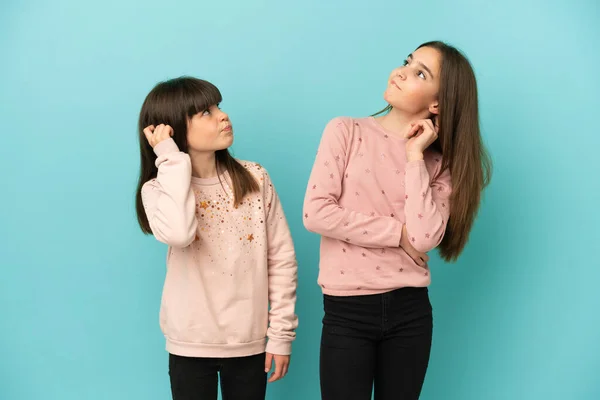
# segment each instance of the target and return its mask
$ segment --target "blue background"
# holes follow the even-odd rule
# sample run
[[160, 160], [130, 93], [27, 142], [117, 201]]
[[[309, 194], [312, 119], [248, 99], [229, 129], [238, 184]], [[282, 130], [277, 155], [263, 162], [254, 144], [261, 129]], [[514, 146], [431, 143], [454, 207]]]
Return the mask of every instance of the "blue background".
[[505, 0], [488, 4], [474, 1], [326, 1], [233, 0], [160, 2], [155, 0], [55, 1], [5, 1], [0, 8], [0, 102], [1, 142], [0, 252], [2, 272], [0, 280], [0, 399], [61, 399], [169, 399], [167, 357], [158, 324], [158, 309], [164, 273], [165, 246], [139, 232], [132, 202], [138, 170], [136, 120], [143, 99], [155, 82], [187, 73], [212, 81], [224, 92], [223, 109], [229, 113], [236, 130], [235, 156], [260, 162], [269, 169], [288, 215], [299, 258], [298, 312], [300, 324], [289, 377], [270, 386], [268, 399], [318, 399], [318, 353], [322, 312], [321, 295], [316, 280], [318, 265], [318, 237], [304, 231], [300, 214], [304, 190], [321, 133], [327, 121], [338, 115], [365, 116], [384, 107], [382, 95], [389, 72], [422, 42], [441, 38], [466, 51], [478, 75], [483, 136], [495, 163], [494, 175], [468, 246], [459, 262], [448, 265], [434, 257], [431, 294], [435, 312], [435, 333], [432, 357], [422, 399], [497, 400], [600, 399], [600, 262], [598, 256], [600, 188], [598, 147], [600, 7], [598, 1], [555, 2]]

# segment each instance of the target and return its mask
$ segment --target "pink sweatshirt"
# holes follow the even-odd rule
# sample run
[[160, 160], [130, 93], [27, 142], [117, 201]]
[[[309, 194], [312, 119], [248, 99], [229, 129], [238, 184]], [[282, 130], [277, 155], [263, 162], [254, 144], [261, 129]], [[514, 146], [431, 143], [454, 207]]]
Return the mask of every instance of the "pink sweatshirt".
[[320, 268], [318, 281], [325, 294], [343, 296], [381, 293], [407, 286], [420, 287], [430, 285], [429, 269], [418, 266], [399, 245], [404, 223], [413, 246], [419, 251], [426, 252], [436, 247], [442, 240], [449, 214], [449, 199], [451, 192], [450, 172], [446, 170], [434, 180], [441, 166], [441, 155], [427, 149], [422, 161], [406, 162], [405, 140], [384, 129], [373, 117], [358, 119], [340, 117], [332, 120], [325, 128], [310, 178], [304, 202], [304, 225], [308, 230], [321, 235]]
[[293, 243], [283, 209], [266, 170], [256, 163], [241, 162], [257, 180], [261, 190], [247, 196], [238, 208], [233, 208], [233, 196], [229, 175], [225, 173], [219, 178], [200, 179], [191, 176], [191, 162], [188, 154], [180, 152], [173, 139], [168, 139], [156, 145], [158, 176], [144, 185], [142, 190], [143, 202], [153, 234], [160, 241], [168, 245], [167, 268], [160, 313], [160, 324], [167, 341], [166, 350], [173, 354], [191, 357], [237, 357], [258, 354], [265, 351], [280, 355], [289, 355], [298, 322], [295, 312], [297, 277], [297, 265]]

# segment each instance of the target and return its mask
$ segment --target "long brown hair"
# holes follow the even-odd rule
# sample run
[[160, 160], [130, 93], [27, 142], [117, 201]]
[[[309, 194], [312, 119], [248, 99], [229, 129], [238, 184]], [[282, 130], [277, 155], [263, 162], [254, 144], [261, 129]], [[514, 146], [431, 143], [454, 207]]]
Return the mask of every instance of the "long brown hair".
[[[152, 234], [142, 201], [141, 190], [146, 182], [157, 177], [158, 170], [155, 163], [157, 157], [148, 142], [143, 132], [144, 128], [150, 125], [166, 124], [173, 128], [173, 138], [181, 152], [188, 153], [187, 130], [189, 120], [198, 113], [203, 112], [222, 101], [222, 95], [216, 86], [204, 80], [185, 76], [158, 83], [147, 96], [141, 108], [138, 123], [138, 136], [140, 148], [141, 163], [140, 172], [136, 193], [136, 209], [138, 222], [143, 232], [147, 234]], [[238, 206], [247, 194], [259, 190], [259, 185], [249, 171], [233, 158], [227, 149], [216, 151], [216, 166], [218, 171], [227, 171], [232, 181], [234, 197], [234, 206]]]
[[[452, 192], [450, 204], [450, 215], [444, 237], [439, 247], [441, 257], [447, 261], [456, 261], [468, 241], [470, 232], [479, 209], [482, 191], [490, 183], [492, 167], [491, 160], [482, 142], [479, 121], [477, 84], [473, 69], [467, 58], [456, 48], [440, 41], [431, 41], [423, 44], [417, 48], [428, 47], [436, 49], [441, 53], [441, 73], [438, 97], [439, 114], [436, 118], [439, 129], [438, 138], [432, 147], [442, 153], [442, 171], [449, 167], [452, 181]], [[393, 106], [389, 105], [375, 115], [390, 112]]]

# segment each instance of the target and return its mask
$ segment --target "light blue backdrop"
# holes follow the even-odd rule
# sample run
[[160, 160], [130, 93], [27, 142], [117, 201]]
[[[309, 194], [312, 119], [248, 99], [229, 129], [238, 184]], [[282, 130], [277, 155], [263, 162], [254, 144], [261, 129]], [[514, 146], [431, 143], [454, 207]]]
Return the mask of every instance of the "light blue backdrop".
[[474, 63], [479, 81], [483, 133], [495, 163], [495, 173], [469, 244], [460, 262], [449, 266], [434, 257], [432, 299], [435, 310], [435, 336], [431, 363], [422, 398], [428, 400], [587, 400], [600, 399], [600, 263], [598, 254], [600, 189], [598, 147], [600, 9], [597, 1], [503, 1], [490, 4], [474, 1], [321, 1], [232, 0], [161, 2], [155, 0], [61, 1], [11, 1], [0, 5], [0, 120], [1, 124], [0, 277], [0, 400], [168, 399], [169, 391], [164, 341], [158, 327], [158, 307], [164, 272], [164, 246], [140, 233], [134, 216], [133, 199], [138, 163], [135, 120], [144, 97], [155, 82], [185, 73], [211, 80], [223, 90], [224, 104], [236, 128], [235, 156], [262, 162], [270, 171], [290, 220], [299, 258], [298, 336], [289, 377], [269, 387], [269, 399], [318, 400], [318, 354], [322, 308], [317, 284], [318, 238], [302, 229], [301, 205], [306, 183], [322, 129], [328, 120], [339, 115], [363, 116], [383, 108], [382, 94], [389, 71], [421, 42], [441, 38], [461, 47]]

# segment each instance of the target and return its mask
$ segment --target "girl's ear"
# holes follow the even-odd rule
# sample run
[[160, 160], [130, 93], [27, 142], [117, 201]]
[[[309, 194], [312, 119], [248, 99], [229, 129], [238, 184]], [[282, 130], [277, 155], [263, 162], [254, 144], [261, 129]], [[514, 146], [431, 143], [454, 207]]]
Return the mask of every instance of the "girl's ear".
[[438, 115], [439, 113], [439, 104], [437, 101], [433, 103], [429, 106], [429, 111], [431, 114]]

